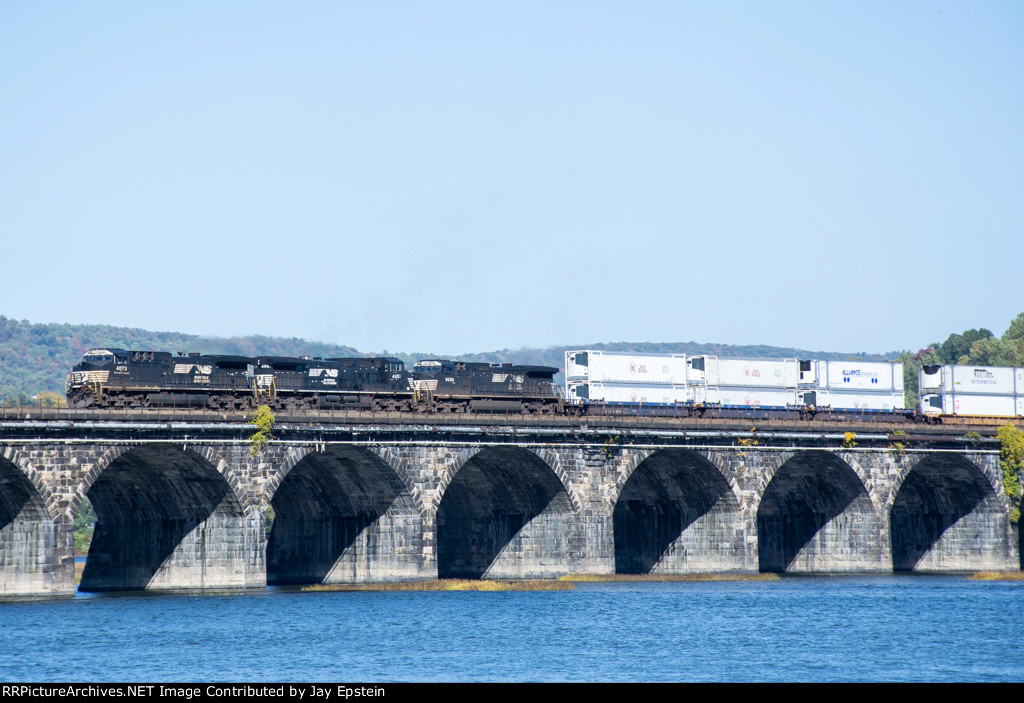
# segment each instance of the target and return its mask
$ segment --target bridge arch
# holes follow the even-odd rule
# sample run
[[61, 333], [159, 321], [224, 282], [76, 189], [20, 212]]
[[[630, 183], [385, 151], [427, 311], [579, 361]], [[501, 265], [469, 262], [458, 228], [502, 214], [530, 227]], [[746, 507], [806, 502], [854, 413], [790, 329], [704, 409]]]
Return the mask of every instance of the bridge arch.
[[7, 445], [0, 454], [0, 463], [7, 462], [28, 482], [26, 488], [30, 487], [32, 493], [39, 498], [48, 517], [52, 519], [58, 520], [62, 517], [56, 507], [60, 497], [54, 494], [36, 466], [19, 451], [14, 447]]
[[613, 515], [616, 573], [681, 573], [699, 571], [725, 571], [742, 569], [744, 564], [744, 543], [740, 507], [735, 487], [726, 477], [719, 460], [692, 449], [658, 449], [635, 457], [620, 478]]
[[892, 568], [896, 571], [954, 571], [978, 569], [1005, 569], [1010, 560], [1005, 548], [1009, 543], [1008, 509], [1001, 495], [1001, 486], [988, 471], [962, 455], [951, 452], [934, 452], [914, 457], [906, 466], [898, 483], [894, 485], [889, 513], [892, 554]]
[[886, 566], [879, 556], [884, 534], [884, 525], [858, 471], [839, 454], [820, 449], [787, 453], [779, 457], [778, 467], [766, 476], [767, 484], [762, 493], [757, 511], [758, 562], [761, 572], [805, 571], [810, 572], [885, 570]]
[[67, 556], [67, 545], [58, 545], [58, 534], [54, 519], [47, 505], [52, 497], [44, 485], [40, 485], [40, 475], [15, 449], [7, 447], [0, 456], [0, 594], [46, 594], [60, 588], [61, 584], [55, 582], [55, 577], [66, 579], [68, 584], [72, 583], [71, 571], [62, 567], [62, 557]]
[[[89, 467], [83, 474], [77, 490], [71, 495], [65, 513], [68, 518], [72, 520], [93, 485], [109, 466], [121, 456], [138, 448], [147, 446], [161, 448], [159, 451], [176, 451], [179, 447], [179, 443], [148, 443], [126, 442], [108, 447]], [[209, 446], [197, 445], [185, 445], [180, 447], [181, 451], [196, 455], [201, 458], [222, 477], [241, 506], [248, 512], [257, 501], [245, 483], [241, 480], [225, 457]]]
[[491, 447], [483, 446], [468, 447], [459, 452], [455, 458], [441, 473], [437, 483], [437, 496], [443, 496], [452, 482], [464, 465], [474, 459], [476, 455], [483, 451], [503, 446], [514, 447], [519, 450], [531, 453], [537, 456], [557, 478], [574, 510], [581, 510], [581, 501], [573, 487], [569, 473], [565, 468], [557, 454], [545, 448], [524, 447], [513, 445], [492, 445]]
[[328, 444], [319, 451], [305, 452], [287, 465], [269, 496], [276, 516], [267, 541], [267, 583], [273, 585], [345, 582], [410, 578], [420, 575], [422, 555], [422, 511], [410, 488], [408, 477], [378, 452], [362, 446], [346, 444]]
[[[764, 462], [764, 470], [758, 482], [757, 489], [757, 494], [760, 500], [765, 494], [769, 485], [782, 468], [786, 466], [791, 460], [800, 455], [816, 454], [819, 459], [823, 459], [823, 455], [830, 455], [839, 460], [856, 478], [867, 494], [873, 508], [878, 509], [884, 502], [884, 496], [877, 495], [876, 483], [871, 470], [865, 467], [858, 459], [857, 453], [852, 451], [834, 451], [815, 449], [789, 450], [770, 454]], [[815, 458], [806, 455], [802, 461]]]
[[[185, 448], [175, 443], [120, 444], [104, 453], [84, 478], [81, 491], [91, 502], [98, 518], [80, 586], [83, 591], [241, 587], [262, 584], [262, 575], [258, 573], [260, 534], [248, 500], [240, 496], [240, 486], [225, 462], [209, 450]], [[79, 495], [73, 502], [71, 513], [83, 500]]]
[[421, 514], [426, 514], [429, 510], [423, 489], [411, 475], [409, 464], [397, 454], [391, 446], [374, 446], [370, 445], [369, 449], [394, 471], [415, 501], [416, 506]]
[[283, 451], [281, 460], [274, 464], [276, 470], [271, 473], [263, 487], [263, 496], [267, 500], [274, 495], [282, 482], [294, 466], [311, 453], [322, 450], [326, 445], [316, 445], [308, 444], [306, 445], [292, 446]]
[[573, 499], [564, 478], [556, 473], [559, 464], [549, 464], [538, 452], [522, 447], [501, 445], [481, 448], [461, 453], [443, 479], [443, 494], [437, 506], [437, 568], [439, 578], [526, 577], [554, 576], [572, 570], [572, 544], [581, 544], [580, 526], [573, 519], [580, 501]]

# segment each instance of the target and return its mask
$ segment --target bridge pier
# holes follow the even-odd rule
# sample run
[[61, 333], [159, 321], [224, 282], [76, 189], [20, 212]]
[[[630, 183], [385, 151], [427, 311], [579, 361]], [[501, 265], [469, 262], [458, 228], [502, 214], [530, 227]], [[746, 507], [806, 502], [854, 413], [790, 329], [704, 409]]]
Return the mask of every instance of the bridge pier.
[[627, 460], [620, 473], [618, 496], [611, 496], [613, 507], [615, 572], [627, 574], [682, 574], [756, 571], [756, 560], [751, 558], [751, 537], [753, 529], [749, 514], [740, 507], [744, 492], [729, 465], [729, 457], [716, 452], [669, 448], [656, 450], [622, 450]]
[[275, 477], [266, 488], [276, 517], [267, 542], [267, 581], [272, 585], [296, 584], [382, 582], [434, 578], [436, 571], [432, 553], [424, 547], [432, 528], [411, 490], [405, 466], [393, 467], [391, 453], [351, 444], [336, 444], [281, 458], [282, 463], [268, 468]]
[[39, 457], [35, 451], [28, 456], [17, 448], [0, 446], [0, 596], [25, 596], [70, 595], [74, 590], [74, 569], [72, 529], [69, 520], [55, 518], [47, 504], [48, 493], [44, 475], [30, 459]]
[[[765, 475], [769, 480], [757, 507], [758, 558], [760, 570], [766, 572], [810, 573], [891, 571], [884, 516], [867, 490], [863, 469], [849, 453], [817, 451], [782, 452], [772, 457]], [[879, 456], [881, 470], [885, 468], [885, 456]]]
[[[933, 572], [979, 570], [1005, 570], [1020, 562], [1018, 549], [1014, 549], [1014, 526], [1010, 523], [1001, 484], [994, 475], [998, 467], [992, 466], [991, 457], [939, 453], [914, 456], [908, 463], [892, 502], [889, 515], [892, 537], [893, 568], [897, 571]], [[983, 471], [987, 464], [995, 470]]]
[[229, 464], [213, 452], [158, 442], [134, 446], [126, 445], [106, 454], [94, 468], [96, 475], [86, 493], [98, 516], [94, 534], [79, 588], [84, 591], [211, 589], [261, 587], [266, 585], [263, 567], [263, 528], [258, 511], [241, 499], [222, 472], [231, 475]]
[[38, 513], [38, 506], [23, 507], [13, 517], [5, 516], [0, 520], [5, 523], [0, 531], [0, 597], [11, 596], [30, 596], [71, 595], [74, 590], [74, 561], [66, 544], [73, 540], [70, 524], [54, 522], [48, 515]]
[[603, 505], [594, 506], [586, 489], [577, 482], [577, 448], [483, 444], [474, 446], [432, 445], [391, 449], [423, 507], [424, 533], [425, 567], [433, 569], [433, 578], [489, 578], [498, 579], [551, 578], [574, 573], [608, 573], [610, 562], [610, 542], [606, 537], [607, 511]]

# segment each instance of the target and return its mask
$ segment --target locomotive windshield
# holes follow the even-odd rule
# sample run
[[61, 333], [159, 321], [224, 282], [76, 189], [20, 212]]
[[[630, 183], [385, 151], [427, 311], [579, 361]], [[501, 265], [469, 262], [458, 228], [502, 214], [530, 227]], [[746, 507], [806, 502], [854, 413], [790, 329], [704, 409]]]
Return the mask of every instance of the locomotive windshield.
[[105, 364], [113, 361], [113, 353], [107, 350], [89, 350], [83, 357], [83, 362], [95, 364]]
[[414, 371], [427, 372], [435, 372], [441, 370], [443, 364], [439, 361], [433, 360], [424, 360], [416, 363], [413, 367]]

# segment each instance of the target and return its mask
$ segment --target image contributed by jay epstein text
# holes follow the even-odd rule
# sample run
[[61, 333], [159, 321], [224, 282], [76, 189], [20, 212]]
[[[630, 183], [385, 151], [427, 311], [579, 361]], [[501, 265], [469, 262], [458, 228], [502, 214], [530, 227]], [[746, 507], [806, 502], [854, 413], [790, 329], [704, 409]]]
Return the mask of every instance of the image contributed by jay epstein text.
[[300, 700], [324, 700], [337, 699], [344, 700], [385, 696], [385, 689], [381, 686], [338, 684], [327, 685], [299, 684], [266, 685], [256, 684], [222, 684], [178, 685], [156, 684], [64, 685], [60, 684], [42, 685], [5, 684], [0, 687], [0, 698], [29, 697], [96, 698], [157, 698], [190, 700], [206, 698], [234, 697], [295, 699]]

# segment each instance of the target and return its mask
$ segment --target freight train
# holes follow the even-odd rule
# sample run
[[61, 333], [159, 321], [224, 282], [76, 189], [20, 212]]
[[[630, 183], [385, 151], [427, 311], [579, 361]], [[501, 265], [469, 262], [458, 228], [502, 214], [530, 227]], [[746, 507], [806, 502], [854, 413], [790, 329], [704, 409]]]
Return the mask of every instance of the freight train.
[[554, 381], [557, 367], [424, 359], [408, 370], [402, 360], [390, 357], [341, 358], [209, 355], [96, 348], [86, 353], [67, 379], [67, 399], [70, 407], [131, 408], [169, 407], [243, 411], [264, 403], [277, 410], [353, 409], [397, 412], [556, 414], [573, 416], [622, 414], [683, 417], [845, 420], [888, 422], [935, 421], [965, 416], [1003, 417], [1024, 416], [1024, 369], [948, 366], [923, 368], [919, 380], [920, 408], [904, 407], [903, 364], [786, 359], [737, 359], [703, 355], [651, 355], [583, 350], [565, 352], [565, 394]]

